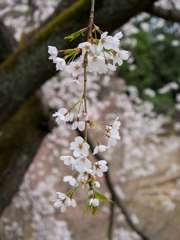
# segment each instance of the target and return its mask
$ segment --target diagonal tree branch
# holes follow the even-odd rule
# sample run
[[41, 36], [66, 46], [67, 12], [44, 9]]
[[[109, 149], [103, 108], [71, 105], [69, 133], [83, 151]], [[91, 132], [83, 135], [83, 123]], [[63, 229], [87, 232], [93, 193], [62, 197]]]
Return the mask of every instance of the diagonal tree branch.
[[79, 0], [61, 0], [59, 4], [57, 6], [53, 13], [43, 22], [41, 24], [38, 29], [39, 30], [40, 30], [47, 26], [47, 24], [48, 24], [53, 20], [64, 11], [78, 1]]
[[[90, 0], [79, 0], [74, 4], [63, 12], [55, 19], [49, 23], [46, 27], [41, 30], [23, 47], [21, 47], [4, 62], [0, 67], [0, 94], [1, 98], [0, 105], [0, 128], [42, 84], [56, 73], [53, 63], [49, 62], [48, 58], [47, 49], [47, 45], [53, 45], [58, 47], [58, 49], [65, 49], [75, 47], [82, 39], [75, 40], [71, 44], [64, 40], [64, 37], [87, 26], [90, 4]], [[135, 15], [153, 4], [157, 0], [132, 0], [131, 4], [124, 0], [119, 1], [115, 0], [98, 0], [95, 6], [95, 23], [100, 26], [102, 30], [113, 31], [126, 22]]]
[[144, 11], [146, 11], [146, 12], [156, 16], [159, 17], [163, 18], [163, 19], [175, 22], [179, 22], [180, 20], [180, 11], [176, 10], [166, 10], [160, 7], [152, 6]]

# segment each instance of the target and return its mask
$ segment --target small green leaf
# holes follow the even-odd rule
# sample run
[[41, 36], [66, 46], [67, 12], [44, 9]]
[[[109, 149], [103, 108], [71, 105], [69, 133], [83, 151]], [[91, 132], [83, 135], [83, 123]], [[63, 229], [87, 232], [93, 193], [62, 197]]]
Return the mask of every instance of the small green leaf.
[[98, 198], [99, 201], [108, 201], [114, 203], [113, 201], [107, 198], [103, 195], [95, 191], [94, 191], [96, 198]]
[[90, 206], [89, 204], [92, 197], [93, 196], [89, 196], [86, 203], [83, 213], [83, 218], [84, 216], [84, 215], [87, 210]]
[[83, 29], [80, 30], [64, 38], [65, 39], [71, 39], [70, 42], [81, 35], [83, 35], [84, 37], [83, 31], [84, 33]]

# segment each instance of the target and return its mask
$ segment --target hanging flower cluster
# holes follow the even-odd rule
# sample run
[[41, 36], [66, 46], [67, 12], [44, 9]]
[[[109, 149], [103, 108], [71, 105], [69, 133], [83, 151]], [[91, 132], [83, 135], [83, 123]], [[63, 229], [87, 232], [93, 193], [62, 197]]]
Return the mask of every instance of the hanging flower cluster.
[[[102, 124], [95, 122], [91, 119], [88, 118], [86, 102], [86, 72], [90, 72], [96, 75], [99, 74], [105, 74], [108, 70], [115, 71], [117, 63], [120, 67], [122, 65], [123, 61], [128, 59], [129, 55], [127, 51], [119, 49], [120, 41], [123, 35], [121, 31], [113, 36], [109, 36], [107, 32], [102, 32], [96, 25], [92, 24], [92, 32], [95, 37], [93, 38], [91, 34], [87, 42], [80, 43], [77, 48], [73, 49], [64, 50], [65, 56], [64, 58], [58, 57], [58, 53], [63, 52], [63, 50], [58, 51], [56, 47], [52, 46], [48, 46], [48, 52], [50, 55], [49, 59], [53, 60], [56, 65], [56, 70], [62, 70], [72, 75], [72, 80], [70, 80], [68, 84], [72, 89], [77, 90], [75, 89], [82, 90], [81, 84], [78, 79], [80, 75], [84, 74], [84, 92], [82, 97], [70, 109], [62, 108], [52, 115], [56, 118], [56, 123], [60, 125], [75, 121], [71, 124], [72, 130], [78, 129], [80, 131], [85, 131], [85, 137], [83, 138], [80, 136], [76, 137], [74, 141], [70, 143], [69, 149], [73, 151], [71, 156], [61, 156], [60, 160], [64, 161], [64, 165], [71, 165], [75, 175], [69, 176], [65, 176], [63, 179], [64, 182], [69, 182], [70, 185], [74, 187], [66, 196], [66, 194], [57, 192], [58, 198], [54, 203], [54, 207], [61, 207], [61, 212], [65, 212], [68, 206], [76, 207], [76, 202], [72, 197], [75, 191], [82, 187], [88, 186], [88, 192], [87, 201], [84, 212], [89, 208], [92, 210], [92, 215], [95, 215], [100, 201], [112, 201], [96, 191], [95, 188], [99, 188], [101, 184], [97, 181], [97, 177], [102, 177], [104, 172], [108, 170], [107, 162], [104, 159], [94, 163], [90, 160], [89, 153], [90, 146], [87, 141], [87, 125], [93, 131], [97, 145], [93, 152], [93, 156], [99, 152], [104, 152], [112, 146], [115, 145], [120, 138], [119, 133], [120, 122], [117, 117], [113, 124]], [[94, 129], [100, 130], [107, 139], [107, 146], [100, 144], [96, 135]], [[72, 40], [87, 30], [89, 28], [85, 28], [67, 37]], [[72, 111], [78, 105], [78, 113], [74, 120], [74, 117]], [[79, 61], [73, 61], [79, 54], [80, 56]], [[97, 32], [100, 33], [100, 39], [96, 39]]]
[[[120, 41], [119, 39], [123, 36], [122, 32], [119, 32], [113, 36], [107, 36], [108, 32], [103, 32], [99, 40], [93, 38], [86, 42], [80, 43], [77, 48], [73, 49], [66, 50], [64, 51], [66, 56], [63, 58], [57, 57], [58, 53], [63, 51], [58, 51], [56, 47], [52, 46], [48, 46], [48, 52], [50, 55], [49, 59], [52, 59], [56, 66], [56, 70], [63, 70], [68, 73], [72, 74], [73, 80], [68, 83], [77, 86], [81, 83], [78, 80], [79, 76], [84, 73], [84, 56], [87, 52], [88, 60], [87, 71], [92, 72], [96, 75], [97, 73], [102, 74], [106, 74], [108, 70], [115, 71], [116, 69], [116, 62], [120, 67], [123, 63], [123, 60], [127, 60], [129, 56], [128, 51], [123, 50], [119, 50]], [[73, 62], [74, 58], [81, 53], [80, 61]], [[112, 58], [112, 64], [107, 61]], [[66, 61], [70, 56], [70, 59], [66, 65]], [[97, 26], [95, 31], [99, 30]]]

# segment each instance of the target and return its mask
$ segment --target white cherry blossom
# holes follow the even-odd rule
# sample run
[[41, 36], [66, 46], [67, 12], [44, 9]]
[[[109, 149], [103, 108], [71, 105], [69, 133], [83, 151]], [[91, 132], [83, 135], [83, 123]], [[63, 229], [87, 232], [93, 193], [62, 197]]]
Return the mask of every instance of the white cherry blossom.
[[57, 56], [58, 55], [58, 51], [56, 47], [52, 46], [48, 46], [48, 53], [52, 56], [49, 56], [50, 61], [51, 60], [54, 60]]
[[98, 181], [94, 181], [93, 184], [93, 186], [99, 188], [100, 187], [100, 183]]
[[123, 50], [119, 50], [115, 55], [113, 58], [113, 64], [115, 65], [117, 62], [120, 67], [123, 63], [123, 60], [127, 60], [129, 58], [129, 54], [128, 51]]
[[77, 185], [77, 183], [76, 179], [72, 176], [65, 176], [63, 179], [64, 182], [69, 182], [70, 185], [73, 186]]
[[117, 120], [117, 117], [115, 121], [113, 124], [114, 124], [114, 128], [110, 126], [106, 126], [106, 131], [105, 135], [108, 139], [108, 147], [112, 146], [110, 145], [114, 145], [118, 142], [116, 141], [121, 139], [120, 135], [119, 137], [119, 132], [118, 132], [116, 124], [118, 125], [119, 124]]
[[74, 170], [76, 166], [76, 162], [74, 158], [71, 156], [62, 156], [61, 155], [60, 160], [64, 161], [64, 164], [67, 165], [71, 165], [72, 163], [72, 170]]
[[71, 121], [73, 121], [73, 113], [70, 111], [68, 111], [65, 116], [66, 120], [66, 122]]
[[97, 146], [96, 146], [93, 152], [93, 155], [97, 154], [98, 152], [102, 152], [106, 151], [106, 150], [108, 147], [104, 145], [99, 145]]
[[78, 121], [78, 120], [74, 122], [71, 127], [72, 127], [72, 130], [74, 130], [78, 128], [81, 132], [82, 131], [85, 129], [85, 122], [83, 121]]
[[66, 120], [65, 113], [67, 113], [67, 109], [66, 108], [62, 108], [58, 110], [59, 111], [55, 113], [51, 116], [56, 117], [56, 121], [59, 125], [64, 124], [65, 126]]
[[91, 46], [91, 51], [93, 54], [94, 55], [99, 55], [100, 53], [97, 49], [98, 46], [94, 44]]
[[70, 73], [75, 77], [83, 73], [83, 69], [82, 62], [71, 62], [65, 69], [66, 72]]
[[99, 69], [99, 68], [104, 66], [105, 64], [105, 58], [101, 56], [93, 55], [95, 56], [90, 57], [92, 56], [88, 56], [88, 71], [93, 72], [95, 71], [96, 73]]
[[120, 40], [118, 38], [114, 37], [113, 38], [112, 48], [111, 49], [117, 52], [119, 51]]
[[99, 68], [98, 73], [101, 74], [105, 74], [109, 71], [107, 70], [115, 71], [116, 69], [117, 68], [113, 65], [109, 63], [108, 63], [106, 64], [105, 64]]
[[71, 199], [71, 205], [72, 207], [76, 207], [77, 205], [75, 200], [73, 199]]
[[82, 49], [82, 55], [86, 54], [85, 53], [90, 51], [91, 49], [91, 43], [87, 42], [83, 42], [79, 44], [78, 47], [78, 48]]
[[58, 199], [56, 201], [55, 199], [54, 206], [55, 207], [57, 208], [62, 206], [62, 201]]
[[112, 126], [113, 130], [117, 130], [115, 131], [119, 130], [119, 128], [121, 124], [121, 123], [122, 122], [118, 121], [119, 117], [117, 117], [114, 122]]
[[89, 155], [88, 149], [90, 148], [89, 144], [87, 142], [86, 143], [82, 137], [79, 136], [75, 138], [75, 142], [71, 142], [70, 145], [70, 150], [74, 150], [73, 154], [75, 157], [79, 157], [81, 154], [86, 157], [87, 156]]
[[71, 80], [67, 82], [67, 85], [70, 86], [71, 90], [74, 91], [78, 89], [79, 90], [83, 89], [82, 88], [82, 86], [80, 82], [76, 79], [72, 80]]
[[107, 36], [108, 32], [103, 32], [105, 33], [101, 34], [101, 40], [100, 38], [99, 43], [97, 49], [99, 52], [102, 51], [103, 48], [108, 49], [108, 50], [111, 49], [114, 41], [114, 38], [111, 36]]
[[86, 114], [83, 110], [83, 112], [78, 114], [77, 117], [79, 118], [81, 117], [85, 120], [83, 121], [87, 121], [89, 119], [87, 113]]
[[53, 62], [56, 63], [56, 70], [64, 70], [66, 66], [66, 63], [64, 59], [62, 58], [57, 57], [57, 58], [54, 59]]
[[92, 165], [88, 158], [84, 157], [85, 156], [81, 156], [76, 160], [78, 161], [78, 165], [77, 165], [76, 169], [78, 172], [82, 172], [86, 169], [90, 169]]
[[88, 169], [85, 167], [83, 172], [80, 172], [80, 173], [77, 179], [78, 181], [83, 180], [88, 180], [89, 174], [91, 174], [92, 176], [93, 172], [91, 169]]
[[[72, 205], [74, 208], [76, 205], [75, 200], [71, 199], [73, 200], [69, 199], [71, 198], [69, 197], [63, 193], [57, 192], [57, 196], [58, 194], [59, 199], [55, 200], [54, 205], [56, 207], [61, 207], [61, 212], [63, 212], [63, 214], [66, 210], [66, 208]], [[73, 202], [73, 206], [72, 204]]]
[[99, 206], [99, 200], [95, 197], [94, 197], [91, 199], [90, 200], [89, 204], [94, 206], [95, 207]]
[[72, 156], [62, 156], [61, 155], [60, 160], [64, 161], [65, 166], [66, 165], [69, 165], [73, 163], [71, 162], [75, 160], [74, 159]]
[[55, 113], [51, 116], [56, 117], [56, 121], [59, 125], [64, 124], [64, 126], [66, 122], [74, 120], [73, 119], [73, 114], [70, 110], [69, 112], [66, 108], [62, 108], [58, 110], [59, 111]]
[[102, 177], [103, 176], [103, 172], [106, 172], [108, 169], [107, 165], [106, 167], [107, 161], [103, 160], [101, 160], [97, 162], [93, 165], [93, 174], [97, 174], [98, 177]]
[[88, 192], [88, 196], [90, 196], [94, 194], [94, 192], [95, 191], [91, 190], [89, 191]]
[[120, 39], [123, 37], [123, 33], [121, 31], [117, 33], [114, 35], [115, 38]]
[[115, 131], [112, 129], [110, 134], [105, 135], [108, 137], [108, 147], [112, 146], [110, 145], [114, 145], [118, 142], [116, 141], [121, 139], [120, 135], [119, 137], [119, 132], [117, 131]]

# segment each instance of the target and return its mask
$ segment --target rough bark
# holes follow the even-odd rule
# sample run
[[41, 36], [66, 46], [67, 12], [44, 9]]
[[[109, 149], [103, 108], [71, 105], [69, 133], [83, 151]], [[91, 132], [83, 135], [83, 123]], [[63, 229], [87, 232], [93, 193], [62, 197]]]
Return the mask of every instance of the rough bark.
[[180, 11], [176, 10], [167, 10], [160, 7], [151, 6], [151, 7], [146, 10], [146, 12], [156, 16], [159, 17], [163, 18], [163, 19], [175, 22], [180, 22]]
[[0, 20], [0, 63], [2, 63], [9, 55], [13, 53], [13, 52], [17, 47], [18, 46], [17, 43], [13, 37], [12, 33], [11, 33], [10, 29], [9, 29], [5, 26], [4, 25], [1, 19]]
[[57, 6], [55, 10], [52, 15], [48, 17], [48, 19], [43, 22], [39, 27], [38, 30], [40, 30], [44, 28], [48, 24], [60, 14], [72, 5], [78, 1], [79, 0], [61, 0], [61, 1]]
[[0, 137], [0, 201], [0, 214], [10, 202], [13, 196], [16, 192], [30, 163], [31, 163], [33, 158], [36, 153], [43, 138], [49, 131], [48, 123], [49, 121], [43, 111], [40, 100], [36, 96], [32, 96], [29, 101], [22, 106], [22, 107], [8, 123], [4, 127]]
[[79, 0], [61, 0], [61, 1], [57, 6], [54, 12], [43, 22], [41, 24], [37, 29], [27, 32], [22, 34], [20, 41], [20, 43], [22, 46], [28, 41], [34, 37], [34, 35], [45, 27], [53, 20], [64, 11], [76, 2]]
[[[47, 46], [52, 45], [57, 46], [58, 49], [62, 49], [75, 47], [80, 39], [76, 40], [71, 43], [64, 39], [64, 37], [84, 27], [86, 27], [90, 10], [90, 0], [80, 0], [63, 12], [55, 19], [50, 22], [47, 26], [40, 31], [23, 47], [21, 47], [4, 62], [0, 67], [0, 94], [1, 98], [0, 105], [0, 129], [3, 125], [37, 89], [47, 80], [55, 74], [55, 67], [53, 63], [48, 60]], [[142, 11], [152, 5], [157, 0], [133, 0], [129, 1], [123, 0], [99, 0], [95, 7], [96, 11], [95, 16], [95, 23], [100, 26], [102, 30], [112, 31], [126, 22], [132, 17], [139, 12]]]

